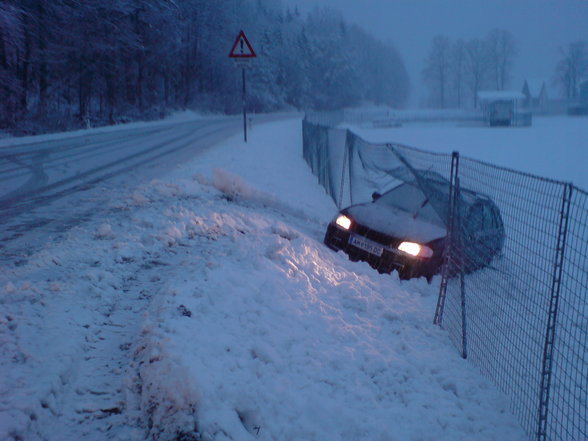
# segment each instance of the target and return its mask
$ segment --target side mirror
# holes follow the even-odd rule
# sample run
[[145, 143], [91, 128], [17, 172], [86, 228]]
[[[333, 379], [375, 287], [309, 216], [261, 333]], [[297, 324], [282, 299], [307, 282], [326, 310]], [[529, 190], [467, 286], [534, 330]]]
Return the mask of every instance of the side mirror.
[[372, 195], [372, 201], [376, 201], [378, 199], [382, 196], [379, 192], [373, 192]]

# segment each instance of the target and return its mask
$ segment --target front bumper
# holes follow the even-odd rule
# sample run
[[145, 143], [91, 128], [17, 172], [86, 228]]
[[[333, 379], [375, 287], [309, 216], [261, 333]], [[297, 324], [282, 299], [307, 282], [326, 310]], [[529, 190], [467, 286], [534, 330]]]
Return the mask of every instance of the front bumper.
[[[328, 225], [324, 240], [324, 243], [330, 248], [336, 251], [341, 250], [347, 254], [350, 260], [355, 261], [361, 260], [366, 262], [380, 273], [389, 273], [396, 269], [401, 279], [406, 279], [424, 276], [430, 279], [433, 275], [438, 273], [440, 268], [441, 258], [436, 258], [426, 259], [408, 255], [395, 248], [381, 244], [383, 251], [381, 256], [376, 255], [350, 244], [350, 239], [352, 235], [358, 235], [352, 231], [342, 229], [332, 222]], [[365, 239], [371, 240], [369, 237]]]

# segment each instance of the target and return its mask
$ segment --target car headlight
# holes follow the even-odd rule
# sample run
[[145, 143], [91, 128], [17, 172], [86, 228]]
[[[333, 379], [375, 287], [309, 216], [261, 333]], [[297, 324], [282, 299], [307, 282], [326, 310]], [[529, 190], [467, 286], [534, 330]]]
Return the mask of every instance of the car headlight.
[[346, 216], [341, 214], [336, 219], [335, 223], [344, 229], [349, 229], [351, 225], [351, 219]]
[[423, 257], [427, 258], [432, 257], [433, 253], [432, 249], [424, 245], [421, 245], [417, 243], [411, 242], [402, 242], [398, 247], [399, 250], [416, 257]]

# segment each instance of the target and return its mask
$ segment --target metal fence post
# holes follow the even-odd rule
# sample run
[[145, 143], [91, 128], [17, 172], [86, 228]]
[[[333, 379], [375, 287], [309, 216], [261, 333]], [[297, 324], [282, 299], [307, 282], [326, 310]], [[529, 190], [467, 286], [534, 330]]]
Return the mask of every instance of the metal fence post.
[[459, 167], [459, 153], [455, 151], [452, 154], [450, 176], [448, 223], [447, 236], [448, 237], [447, 244], [446, 253], [444, 257], [444, 264], [442, 268], [442, 276], [437, 304], [433, 323], [438, 325], [442, 324], [449, 274], [449, 267], [452, 261], [452, 256], [454, 245], [453, 241], [454, 237], [455, 202], [455, 184]]
[[554, 261], [550, 300], [548, 315], [548, 320], [544, 345], [542, 365], [539, 411], [539, 416], [537, 436], [537, 441], [547, 441], [547, 432], [551, 379], [552, 375], [554, 344], [561, 283], [564, 261], [565, 250], [572, 193], [573, 189], [572, 184], [565, 184], [562, 199], [555, 256]]
[[[466, 308], [466, 293], [465, 286], [464, 263], [464, 249], [462, 239], [463, 241], [462, 224], [461, 216], [458, 206], [457, 210], [458, 224], [459, 231], [458, 235], [459, 253], [460, 291], [462, 327], [462, 358], [467, 359], [467, 331]], [[459, 198], [459, 179], [458, 177], [457, 193]]]
[[[350, 143], [349, 138], [350, 140], [350, 133], [348, 129], [346, 132], [343, 164], [342, 168], [339, 195], [337, 208], [341, 209], [342, 205], [342, 201], [344, 189], [345, 176], [348, 168]], [[350, 192], [350, 200], [352, 199], [351, 178], [351, 170], [349, 166]]]
[[460, 303], [461, 309], [462, 345], [462, 358], [467, 358], [467, 337], [466, 314], [465, 280], [464, 273], [464, 259], [463, 232], [460, 205], [460, 181], [459, 176], [456, 176], [456, 183], [454, 193], [455, 204], [454, 202], [455, 219], [454, 222], [456, 225], [453, 239], [457, 249], [457, 259], [459, 271], [460, 283]]

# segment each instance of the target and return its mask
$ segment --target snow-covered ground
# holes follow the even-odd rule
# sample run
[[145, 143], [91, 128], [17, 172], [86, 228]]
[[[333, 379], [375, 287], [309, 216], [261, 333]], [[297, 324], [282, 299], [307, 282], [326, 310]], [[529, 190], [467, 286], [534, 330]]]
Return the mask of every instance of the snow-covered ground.
[[459, 151], [461, 155], [541, 176], [566, 182], [571, 182], [588, 191], [588, 176], [585, 165], [588, 164], [588, 117], [534, 117], [532, 127], [482, 127], [465, 122], [459, 123], [408, 123], [396, 128], [378, 129], [367, 129], [359, 127], [351, 127], [354, 132], [368, 141], [377, 142], [394, 142], [436, 152], [448, 153]]
[[[0, 270], [0, 440], [9, 440], [269, 440], [313, 440], [478, 441], [527, 439], [501, 394], [466, 361], [461, 359], [444, 331], [432, 325], [438, 287], [419, 280], [400, 282], [395, 275], [380, 275], [364, 263], [350, 263], [342, 253], [334, 253], [321, 243], [325, 228], [336, 207], [311, 174], [301, 155], [301, 121], [296, 119], [253, 127], [246, 145], [238, 134], [163, 178], [114, 192], [103, 213], [74, 227], [23, 261]], [[424, 144], [394, 137], [388, 139], [427, 148]]]

